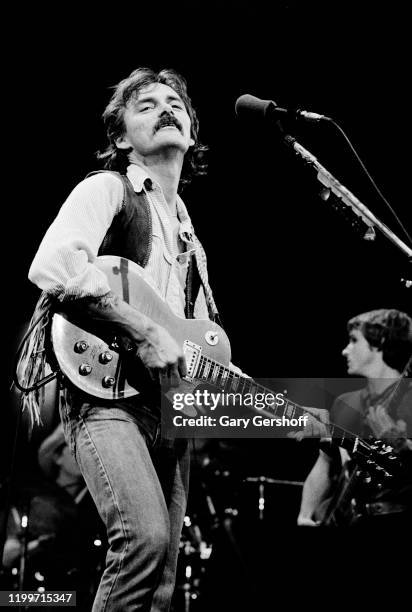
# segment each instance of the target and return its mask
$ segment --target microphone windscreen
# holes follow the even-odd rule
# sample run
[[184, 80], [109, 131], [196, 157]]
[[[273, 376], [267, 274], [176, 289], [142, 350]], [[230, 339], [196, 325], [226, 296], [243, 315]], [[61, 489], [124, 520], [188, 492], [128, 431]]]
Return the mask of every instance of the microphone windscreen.
[[238, 117], [248, 116], [249, 117], [253, 116], [257, 118], [264, 118], [266, 114], [269, 107], [275, 104], [270, 100], [263, 100], [249, 94], [244, 94], [238, 98], [235, 104], [235, 111]]

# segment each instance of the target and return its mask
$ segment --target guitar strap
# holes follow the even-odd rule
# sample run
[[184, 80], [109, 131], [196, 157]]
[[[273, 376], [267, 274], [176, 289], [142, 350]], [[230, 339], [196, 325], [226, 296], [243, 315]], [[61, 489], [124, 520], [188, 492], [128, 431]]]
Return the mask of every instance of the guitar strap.
[[[198, 278], [196, 281], [196, 273], [192, 280], [194, 288], [196, 286], [196, 282], [202, 284], [208, 309], [210, 319], [219, 324], [223, 328], [220, 316], [208, 281], [207, 272], [207, 264], [206, 255], [202, 245], [195, 235], [193, 236], [193, 240], [196, 246], [196, 255], [195, 253], [196, 269]], [[197, 292], [192, 290], [192, 295], [197, 295]], [[193, 312], [192, 316], [187, 318], [193, 318]]]
[[365, 392], [364, 399], [365, 409], [364, 416], [365, 416], [370, 407], [375, 407], [379, 405], [383, 406], [385, 409], [387, 414], [394, 420], [396, 420], [396, 415], [392, 412], [396, 409], [396, 405], [400, 403], [404, 395], [408, 392], [411, 387], [411, 383], [405, 377], [407, 370], [405, 370], [397, 381], [385, 389], [383, 393], [376, 397], [372, 397], [369, 393]]

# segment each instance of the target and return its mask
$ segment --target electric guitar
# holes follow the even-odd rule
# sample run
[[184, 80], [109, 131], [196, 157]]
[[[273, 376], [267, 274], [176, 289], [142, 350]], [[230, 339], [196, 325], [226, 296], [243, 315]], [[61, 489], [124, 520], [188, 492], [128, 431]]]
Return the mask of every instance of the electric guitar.
[[[222, 328], [211, 320], [187, 319], [176, 316], [146, 277], [143, 269], [132, 261], [116, 256], [101, 256], [96, 259], [95, 265], [105, 273], [111, 290], [132, 306], [166, 329], [183, 349], [187, 367], [187, 375], [182, 379], [179, 387], [165, 393], [172, 400], [175, 393], [192, 393], [200, 385], [209, 384], [226, 393], [273, 394], [272, 390], [268, 389], [249, 378], [237, 374], [229, 367], [231, 354], [229, 339]], [[80, 325], [69, 320], [67, 314], [55, 313], [52, 320], [51, 337], [53, 351], [61, 371], [78, 389], [92, 396], [108, 400], [124, 399], [139, 394], [139, 380], [133, 378], [127, 353], [118, 337], [102, 338], [87, 331]], [[340, 427], [329, 424], [329, 432], [334, 441], [371, 467], [376, 466], [376, 474], [381, 478], [392, 478], [396, 461], [389, 447], [369, 444]], [[268, 406], [263, 410], [249, 408], [260, 415], [280, 418], [284, 416], [290, 419], [308, 415], [315, 419], [310, 411], [285, 398], [285, 403]], [[182, 411], [191, 416], [198, 414], [194, 407], [188, 406]]]
[[[185, 319], [175, 315], [147, 278], [144, 269], [133, 262], [117, 256], [99, 256], [94, 264], [105, 273], [112, 291], [133, 307], [166, 329], [183, 349], [187, 367], [187, 376], [182, 378], [180, 386], [172, 391], [182, 393], [191, 392], [201, 381], [213, 383], [225, 379], [234, 379], [234, 374], [229, 368], [231, 352], [228, 337], [219, 325], [209, 320], [195, 319]], [[65, 313], [54, 313], [51, 327], [51, 340], [53, 352], [61, 371], [78, 389], [92, 396], [108, 400], [117, 400], [131, 397], [139, 394], [138, 381], [134, 380], [130, 366], [130, 358], [134, 347], [124, 338], [117, 336], [103, 339], [85, 330], [77, 320], [74, 324]]]

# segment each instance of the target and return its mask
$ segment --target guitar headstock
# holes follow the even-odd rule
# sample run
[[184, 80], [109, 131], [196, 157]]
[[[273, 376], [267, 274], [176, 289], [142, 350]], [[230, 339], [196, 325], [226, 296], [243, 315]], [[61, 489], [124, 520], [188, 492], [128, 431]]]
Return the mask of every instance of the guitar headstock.
[[354, 451], [353, 456], [354, 460], [364, 469], [370, 474], [371, 478], [380, 483], [383, 483], [396, 477], [401, 468], [401, 461], [398, 455], [394, 453], [394, 448], [382, 440], [375, 440], [370, 444], [363, 444]]

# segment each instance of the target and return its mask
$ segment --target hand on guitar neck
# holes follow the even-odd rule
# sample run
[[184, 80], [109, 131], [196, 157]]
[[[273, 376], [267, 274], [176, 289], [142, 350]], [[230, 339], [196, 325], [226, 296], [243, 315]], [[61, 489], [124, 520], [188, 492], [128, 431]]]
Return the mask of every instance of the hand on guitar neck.
[[311, 437], [322, 438], [329, 438], [329, 433], [328, 429], [329, 421], [329, 412], [324, 409], [320, 409], [312, 407], [303, 407], [305, 414], [308, 418], [306, 426], [301, 431], [294, 431], [287, 434], [287, 437], [301, 441], [305, 438]]

